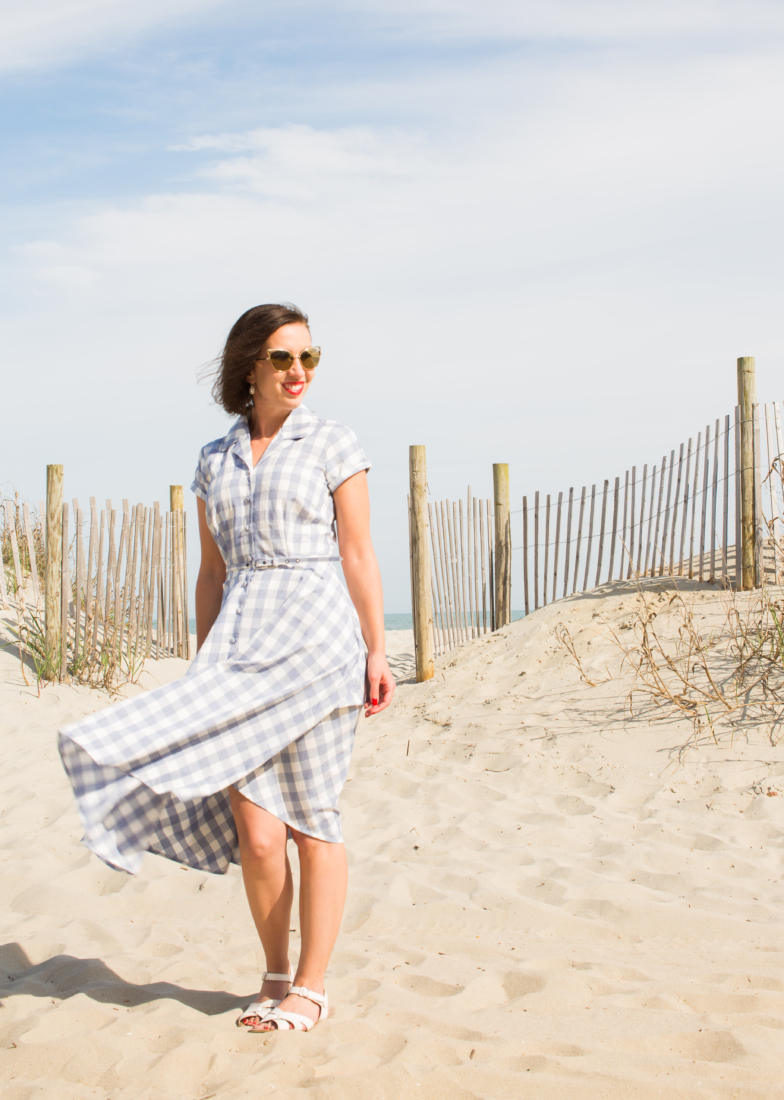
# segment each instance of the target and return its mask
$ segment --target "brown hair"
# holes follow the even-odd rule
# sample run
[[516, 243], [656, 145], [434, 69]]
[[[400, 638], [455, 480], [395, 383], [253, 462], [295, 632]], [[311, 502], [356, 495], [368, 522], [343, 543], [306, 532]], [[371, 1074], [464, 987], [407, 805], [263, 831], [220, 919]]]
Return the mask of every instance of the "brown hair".
[[212, 389], [213, 398], [228, 413], [234, 415], [247, 415], [252, 404], [247, 377], [258, 357], [264, 344], [277, 329], [286, 324], [308, 324], [308, 316], [292, 303], [258, 305], [246, 311], [231, 328], [223, 350], [216, 363], [216, 377]]

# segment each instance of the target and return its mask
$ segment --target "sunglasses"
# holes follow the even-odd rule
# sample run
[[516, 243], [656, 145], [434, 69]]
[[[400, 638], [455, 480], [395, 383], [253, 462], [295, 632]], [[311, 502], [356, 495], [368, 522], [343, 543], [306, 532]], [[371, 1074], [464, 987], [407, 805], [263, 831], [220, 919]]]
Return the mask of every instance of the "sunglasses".
[[275, 370], [283, 372], [290, 370], [296, 359], [300, 360], [303, 369], [312, 370], [318, 365], [321, 355], [321, 347], [311, 346], [302, 351], [298, 357], [288, 351], [280, 349], [270, 350], [265, 355], [260, 357], [260, 361], [268, 359]]

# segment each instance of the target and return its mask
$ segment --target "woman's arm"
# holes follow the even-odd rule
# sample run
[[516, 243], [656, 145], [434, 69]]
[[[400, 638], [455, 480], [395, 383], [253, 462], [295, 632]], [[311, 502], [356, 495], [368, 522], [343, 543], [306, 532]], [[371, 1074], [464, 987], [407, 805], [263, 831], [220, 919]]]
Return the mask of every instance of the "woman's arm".
[[205, 502], [197, 496], [197, 506], [201, 547], [201, 562], [196, 584], [195, 599], [197, 634], [197, 652], [202, 646], [220, 611], [222, 599], [222, 588], [226, 575], [225, 562], [207, 524]]
[[389, 705], [395, 690], [395, 684], [386, 659], [382, 589], [380, 573], [370, 536], [369, 498], [366, 473], [362, 471], [345, 480], [334, 492], [339, 547], [347, 586], [358, 615], [363, 636], [368, 650], [366, 716], [378, 713]]

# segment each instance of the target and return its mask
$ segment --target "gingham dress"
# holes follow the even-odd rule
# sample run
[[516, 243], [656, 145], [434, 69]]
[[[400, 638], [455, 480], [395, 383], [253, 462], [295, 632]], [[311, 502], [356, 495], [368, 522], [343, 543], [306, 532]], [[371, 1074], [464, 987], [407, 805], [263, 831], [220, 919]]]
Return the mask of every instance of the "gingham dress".
[[226, 436], [202, 448], [192, 489], [205, 501], [208, 525], [227, 563], [221, 613], [184, 678], [97, 713], [60, 730], [60, 750], [85, 827], [84, 843], [110, 865], [136, 874], [146, 850], [210, 872], [225, 873], [230, 863], [239, 861], [236, 832], [227, 790], [231, 785], [292, 827], [329, 842], [342, 840], [337, 802], [347, 773], [356, 725], [364, 696], [365, 653], [356, 612], [338, 575], [333, 492], [347, 478], [370, 467], [352, 430], [300, 407], [292, 412], [254, 469], [247, 421], [240, 419]]

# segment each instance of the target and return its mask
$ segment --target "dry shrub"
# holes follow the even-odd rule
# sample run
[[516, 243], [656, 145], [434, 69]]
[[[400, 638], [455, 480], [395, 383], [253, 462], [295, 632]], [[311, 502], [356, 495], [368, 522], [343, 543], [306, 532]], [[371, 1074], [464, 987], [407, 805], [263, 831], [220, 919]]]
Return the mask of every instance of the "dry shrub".
[[662, 616], [641, 586], [632, 628], [635, 640], [628, 642], [612, 635], [622, 654], [622, 662], [633, 671], [634, 682], [627, 698], [629, 712], [633, 715], [639, 700], [653, 703], [668, 715], [680, 714], [691, 721], [696, 741], [707, 733], [717, 742], [720, 731], [733, 735], [752, 726], [764, 727], [773, 746], [781, 740], [784, 715], [784, 604], [766, 588], [746, 595], [727, 591], [720, 594], [722, 619], [718, 625], [707, 630], [695, 620], [694, 604], [677, 587], [667, 603], [666, 617], [672, 625], [666, 632], [661, 628]]
[[[106, 616], [106, 607], [97, 602], [97, 582], [93, 577], [90, 615], [83, 616], [77, 645], [73, 620], [69, 617], [66, 643], [66, 675], [69, 680], [115, 693], [124, 684], [137, 681], [147, 655], [145, 639], [131, 629], [130, 595], [121, 588], [119, 605], [122, 609], [122, 616], [115, 622], [113, 602]], [[22, 505], [16, 495], [0, 503], [0, 543], [2, 547], [2, 561], [9, 601], [16, 618], [16, 626], [9, 626], [15, 641], [6, 644], [18, 648], [23, 677], [28, 684], [27, 669], [32, 664], [39, 691], [45, 682], [60, 679], [62, 649], [54, 653], [47, 650], [43, 612], [36, 607], [32, 585], [32, 572]], [[31, 533], [42, 598], [45, 573], [44, 521], [36, 509], [31, 509]], [[22, 586], [17, 585], [11, 538], [11, 523], [15, 530], [22, 577]], [[70, 568], [71, 600], [76, 601], [75, 568]], [[135, 612], [139, 615], [141, 595], [135, 594]], [[72, 557], [75, 553], [75, 534], [68, 549]]]
[[[626, 700], [632, 717], [646, 704], [652, 704], [667, 716], [684, 716], [693, 724], [692, 741], [727, 733], [732, 737], [753, 727], [764, 728], [772, 745], [778, 744], [784, 735], [784, 602], [780, 586], [784, 580], [784, 538], [778, 501], [784, 498], [784, 466], [780, 455], [773, 462], [763, 483], [770, 495], [772, 519], [765, 519], [767, 535], [760, 550], [763, 556], [763, 586], [753, 592], [739, 593], [728, 587], [716, 594], [721, 617], [717, 626], [703, 627], [695, 616], [695, 600], [679, 588], [677, 578], [669, 579], [674, 587], [662, 615], [660, 584], [653, 589], [637, 576], [638, 602], [630, 624], [633, 641], [628, 641], [611, 632], [612, 641], [621, 653], [621, 669], [626, 666], [632, 671], [633, 683]], [[567, 629], [560, 626], [555, 635], [569, 653], [584, 683], [597, 686], [586, 674]], [[774, 584], [766, 583], [769, 574]]]
[[558, 624], [555, 628], [555, 635], [559, 643], [564, 647], [571, 658], [579, 674], [581, 681], [591, 687], [595, 687], [612, 679], [612, 675], [608, 672], [608, 676], [601, 680], [595, 680], [590, 678], [587, 674], [584, 668], [581, 660], [577, 652], [576, 647], [566, 624]]
[[[682, 716], [691, 720], [695, 742], [707, 735], [717, 742], [722, 732], [732, 737], [755, 726], [764, 728], [773, 746], [784, 737], [784, 599], [767, 588], [743, 594], [728, 590], [715, 593], [722, 613], [719, 623], [707, 629], [696, 620], [694, 599], [676, 587], [662, 609], [660, 583], [653, 592], [638, 581], [637, 607], [625, 627], [633, 639], [622, 638], [612, 629], [609, 637], [621, 655], [619, 674], [627, 667], [634, 678], [625, 703], [632, 718], [648, 705], [654, 705], [663, 717]], [[583, 682], [594, 688], [614, 677], [609, 669], [606, 679], [594, 680], [586, 673], [567, 627], [560, 623], [554, 632], [560, 644], [566, 649]]]
[[767, 529], [767, 542], [771, 552], [775, 585], [784, 585], [784, 516], [780, 514], [779, 499], [784, 503], [784, 456], [779, 455], [773, 461], [767, 475], [762, 484], [764, 496], [766, 490], [770, 494], [772, 515], [770, 519], [765, 518], [764, 522]]

